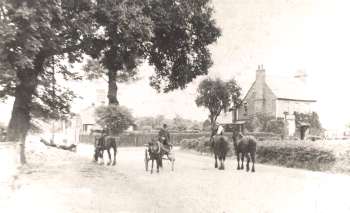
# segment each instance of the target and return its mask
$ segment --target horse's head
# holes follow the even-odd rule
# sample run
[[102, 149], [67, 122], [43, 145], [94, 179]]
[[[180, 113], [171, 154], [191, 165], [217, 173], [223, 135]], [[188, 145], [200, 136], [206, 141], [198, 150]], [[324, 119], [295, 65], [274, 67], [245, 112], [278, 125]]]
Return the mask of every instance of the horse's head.
[[149, 146], [149, 151], [152, 153], [156, 153], [160, 152], [160, 145], [158, 141], [154, 140], [153, 139], [150, 143], [149, 141], [148, 148]]

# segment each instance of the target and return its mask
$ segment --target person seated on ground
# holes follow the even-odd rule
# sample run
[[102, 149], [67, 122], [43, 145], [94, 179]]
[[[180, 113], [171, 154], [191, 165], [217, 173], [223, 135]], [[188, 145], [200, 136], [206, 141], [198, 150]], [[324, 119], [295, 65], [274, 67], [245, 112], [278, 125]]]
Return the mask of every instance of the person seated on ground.
[[172, 144], [170, 142], [170, 134], [168, 130], [167, 129], [167, 124], [163, 124], [163, 126], [160, 130], [158, 134], [158, 140], [163, 144], [165, 153], [168, 154], [170, 153], [172, 146]]

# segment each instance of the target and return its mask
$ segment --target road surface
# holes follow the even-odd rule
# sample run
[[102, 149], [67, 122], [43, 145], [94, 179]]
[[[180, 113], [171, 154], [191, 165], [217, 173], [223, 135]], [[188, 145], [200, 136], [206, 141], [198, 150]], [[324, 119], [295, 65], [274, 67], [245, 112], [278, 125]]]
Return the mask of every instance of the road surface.
[[87, 145], [80, 145], [77, 153], [49, 148], [40, 148], [45, 151], [38, 158], [32, 158], [31, 161], [42, 161], [30, 164], [19, 177], [14, 186], [15, 190], [7, 202], [1, 207], [7, 212], [95, 212], [205, 212], [267, 213], [300, 212], [314, 213], [323, 212], [350, 212], [349, 190], [350, 186], [350, 176], [329, 174], [263, 165], [256, 165], [256, 173], [249, 173], [236, 170], [236, 162], [231, 158], [226, 161], [226, 170], [222, 171], [213, 168], [214, 163], [212, 157], [184, 151], [177, 149], [176, 153], [175, 172], [171, 171], [169, 162], [164, 162], [164, 169], [158, 174], [146, 173], [144, 165], [144, 148], [119, 148], [117, 156], [117, 165], [113, 167], [92, 163], [92, 147]]

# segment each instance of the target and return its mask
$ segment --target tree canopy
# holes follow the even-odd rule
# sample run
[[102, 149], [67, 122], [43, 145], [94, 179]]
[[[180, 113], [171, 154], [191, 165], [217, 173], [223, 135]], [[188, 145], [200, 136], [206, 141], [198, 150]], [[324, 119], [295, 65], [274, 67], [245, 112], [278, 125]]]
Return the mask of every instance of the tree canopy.
[[195, 1], [179, 0], [180, 1], [168, 0], [164, 1], [156, 0], [150, 1], [125, 1], [122, 3], [112, 3], [109, 1], [101, 1], [97, 14], [97, 21], [103, 30], [98, 39], [94, 40], [93, 44], [89, 52], [92, 57], [98, 60], [101, 65], [107, 70], [108, 82], [108, 94], [109, 102], [118, 104], [117, 95], [117, 82], [123, 82], [136, 76], [137, 72], [136, 68], [143, 60], [147, 60], [149, 64], [154, 66], [156, 72], [150, 79], [150, 85], [158, 91], [167, 92], [179, 88], [183, 88], [197, 76], [207, 74], [208, 69], [212, 63], [210, 58], [210, 54], [207, 46], [215, 41], [220, 34], [220, 32], [211, 17], [212, 13], [212, 9], [208, 4], [208, 0]]
[[[30, 125], [31, 117], [36, 117], [35, 112], [40, 112], [44, 117], [53, 112], [69, 113], [69, 103], [74, 97], [72, 92], [61, 86], [50, 86], [54, 81], [55, 74], [61, 74], [65, 80], [80, 78], [76, 73], [59, 61], [66, 60], [71, 64], [81, 61], [85, 53], [96, 59], [102, 66], [108, 70], [109, 78], [115, 82], [119, 72], [132, 77], [138, 64], [143, 60], [154, 66], [155, 74], [150, 78], [151, 86], [160, 91], [167, 92], [179, 88], [183, 88], [197, 76], [207, 74], [209, 68], [212, 63], [208, 46], [217, 40], [220, 32], [212, 18], [213, 11], [208, 0], [129, 0], [122, 1], [108, 0], [59, 0], [55, 1], [43, 0], [2, 0], [0, 6], [0, 98], [11, 96], [15, 97], [11, 120], [8, 127], [9, 139], [14, 141], [25, 138]], [[51, 70], [55, 65], [55, 73]]]
[[209, 78], [203, 80], [199, 85], [197, 91], [198, 95], [195, 101], [198, 106], [203, 106], [209, 110], [209, 116], [210, 122], [213, 127], [218, 117], [222, 111], [228, 111], [231, 105], [240, 106], [242, 102], [241, 99], [241, 89], [234, 79], [225, 82], [218, 78], [214, 80]]

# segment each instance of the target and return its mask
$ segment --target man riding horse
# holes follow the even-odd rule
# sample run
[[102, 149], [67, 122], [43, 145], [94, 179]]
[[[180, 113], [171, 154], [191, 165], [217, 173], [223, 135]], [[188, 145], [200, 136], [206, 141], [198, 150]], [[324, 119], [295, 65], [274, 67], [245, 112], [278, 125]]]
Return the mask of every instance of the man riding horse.
[[158, 134], [158, 138], [159, 142], [161, 142], [163, 145], [163, 149], [166, 155], [168, 155], [170, 153], [172, 146], [172, 144], [170, 142], [170, 134], [168, 130], [167, 129], [167, 124], [163, 124], [163, 126], [160, 130]]
[[225, 134], [224, 133], [224, 127], [217, 122], [216, 123], [213, 128], [212, 131], [210, 139], [212, 142], [213, 144], [213, 140], [212, 139], [216, 136]]

